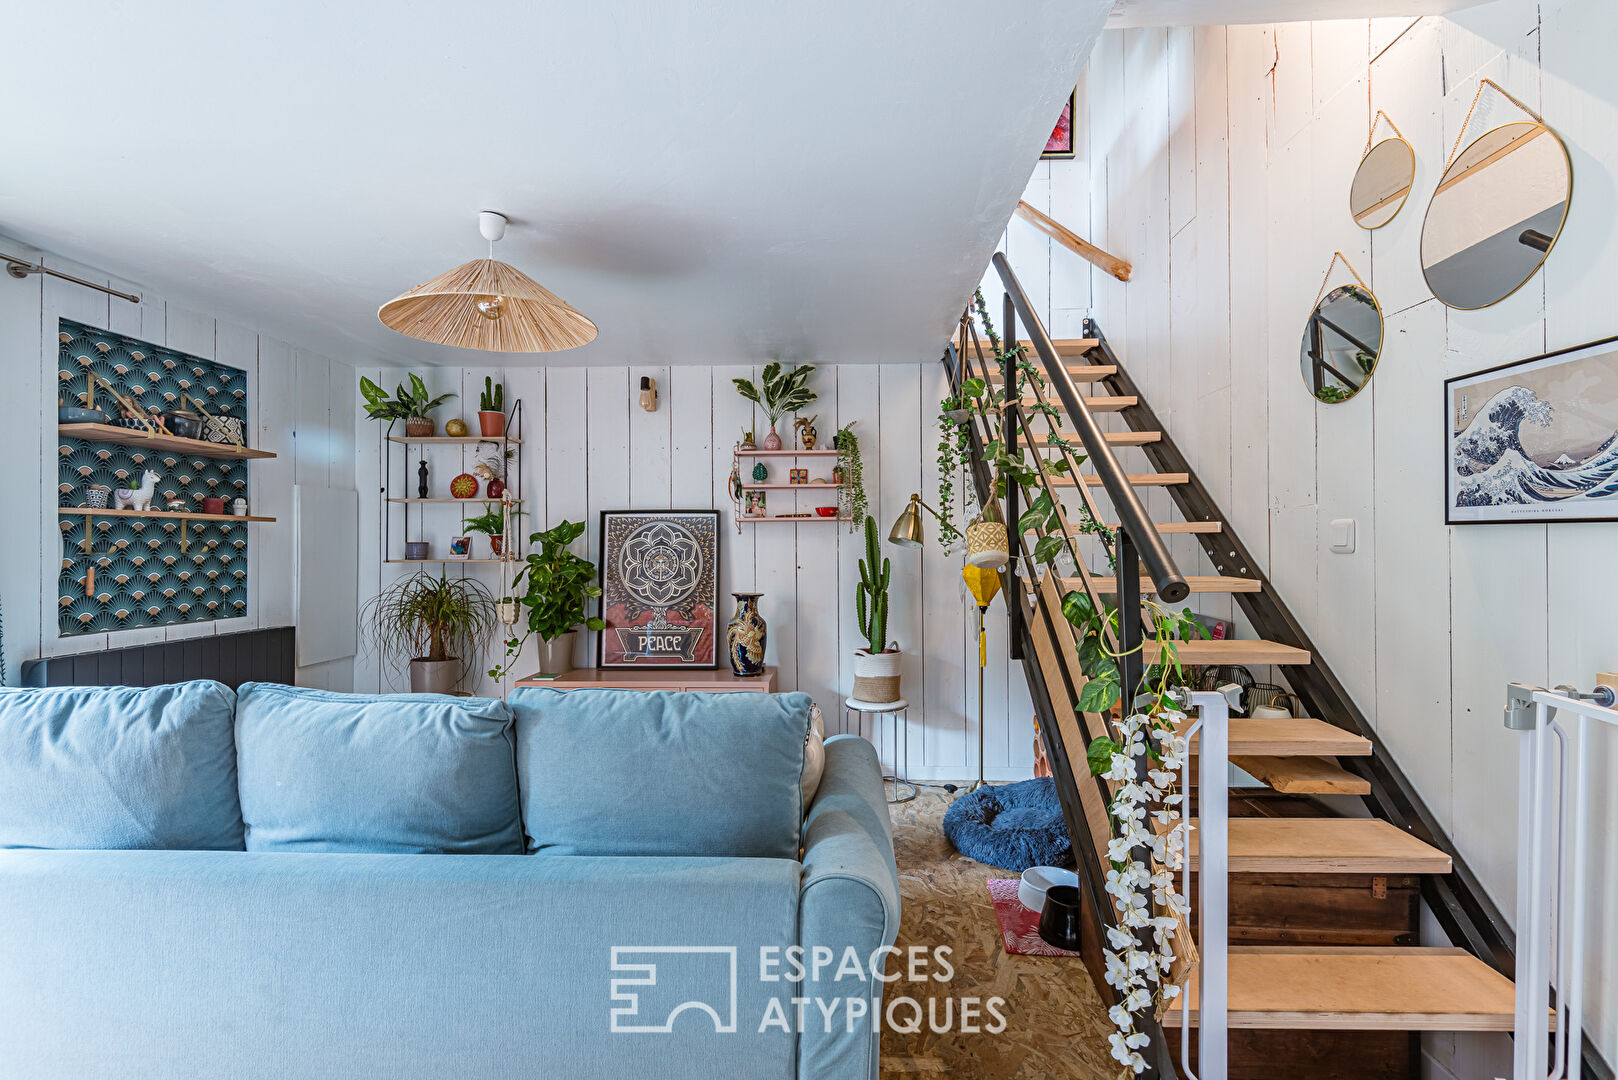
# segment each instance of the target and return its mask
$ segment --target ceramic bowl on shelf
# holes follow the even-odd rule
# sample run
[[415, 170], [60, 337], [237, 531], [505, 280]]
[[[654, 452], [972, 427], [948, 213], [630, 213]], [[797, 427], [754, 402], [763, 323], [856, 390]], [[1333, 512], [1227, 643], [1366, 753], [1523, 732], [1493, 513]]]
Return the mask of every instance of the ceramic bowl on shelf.
[[1044, 906], [1045, 895], [1049, 888], [1062, 885], [1077, 886], [1078, 880], [1075, 872], [1060, 868], [1045, 866], [1035, 866], [1023, 872], [1018, 889], [1018, 898], [1023, 907], [1035, 912], [1041, 912]]
[[98, 409], [64, 406], [59, 408], [58, 423], [92, 423], [105, 424], [109, 419], [108, 414]]
[[200, 417], [191, 413], [175, 411], [169, 411], [161, 415], [170, 433], [177, 437], [189, 439], [200, 440], [202, 436], [203, 426]]
[[815, 513], [822, 517], [832, 517], [836, 516], [838, 509], [836, 506], [821, 506], [815, 508]]

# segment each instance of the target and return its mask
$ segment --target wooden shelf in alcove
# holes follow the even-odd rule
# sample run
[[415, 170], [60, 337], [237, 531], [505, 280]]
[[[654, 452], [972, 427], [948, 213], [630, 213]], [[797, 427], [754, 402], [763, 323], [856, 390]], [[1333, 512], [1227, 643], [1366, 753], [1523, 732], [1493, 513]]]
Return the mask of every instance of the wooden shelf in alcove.
[[59, 436], [169, 451], [200, 457], [239, 459], [257, 459], [276, 458], [276, 453], [238, 446], [184, 438], [165, 433], [151, 434], [142, 429], [133, 429], [95, 423], [63, 423], [58, 425]]
[[224, 514], [213, 514], [185, 511], [114, 509], [96, 509], [85, 507], [59, 507], [59, 516], [164, 518], [224, 522], [275, 522], [277, 518], [264, 516]]

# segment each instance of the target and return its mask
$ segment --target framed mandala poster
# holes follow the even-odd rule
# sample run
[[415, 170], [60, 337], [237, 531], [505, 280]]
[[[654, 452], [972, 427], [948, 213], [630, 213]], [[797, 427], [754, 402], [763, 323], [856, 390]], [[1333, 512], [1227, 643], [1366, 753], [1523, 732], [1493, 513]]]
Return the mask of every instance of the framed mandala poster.
[[601, 610], [607, 626], [598, 636], [598, 666], [602, 668], [717, 668], [717, 626], [719, 575], [719, 511], [715, 510], [601, 511]]
[[1586, 522], [1618, 519], [1618, 339], [1609, 338], [1448, 380], [1445, 385], [1447, 524], [1526, 522]]

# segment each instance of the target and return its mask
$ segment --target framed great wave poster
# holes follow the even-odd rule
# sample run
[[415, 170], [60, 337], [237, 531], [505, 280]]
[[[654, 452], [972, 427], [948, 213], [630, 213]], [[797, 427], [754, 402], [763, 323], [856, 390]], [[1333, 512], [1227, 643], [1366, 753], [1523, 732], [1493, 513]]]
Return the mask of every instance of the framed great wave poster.
[[1445, 382], [1447, 524], [1618, 521], [1618, 338], [1609, 338], [1451, 379]]
[[715, 510], [601, 511], [601, 551], [602, 617], [608, 625], [598, 636], [598, 666], [602, 668], [714, 668], [718, 666], [717, 629], [719, 574], [719, 512]]

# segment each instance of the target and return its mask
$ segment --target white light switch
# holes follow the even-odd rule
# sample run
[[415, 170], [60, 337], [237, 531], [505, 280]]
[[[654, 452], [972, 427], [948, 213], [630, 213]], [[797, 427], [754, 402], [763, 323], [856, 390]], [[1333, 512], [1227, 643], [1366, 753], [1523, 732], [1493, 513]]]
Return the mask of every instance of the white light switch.
[[1330, 522], [1330, 549], [1336, 553], [1347, 554], [1355, 552], [1356, 538], [1356, 524], [1355, 519], [1335, 519]]

